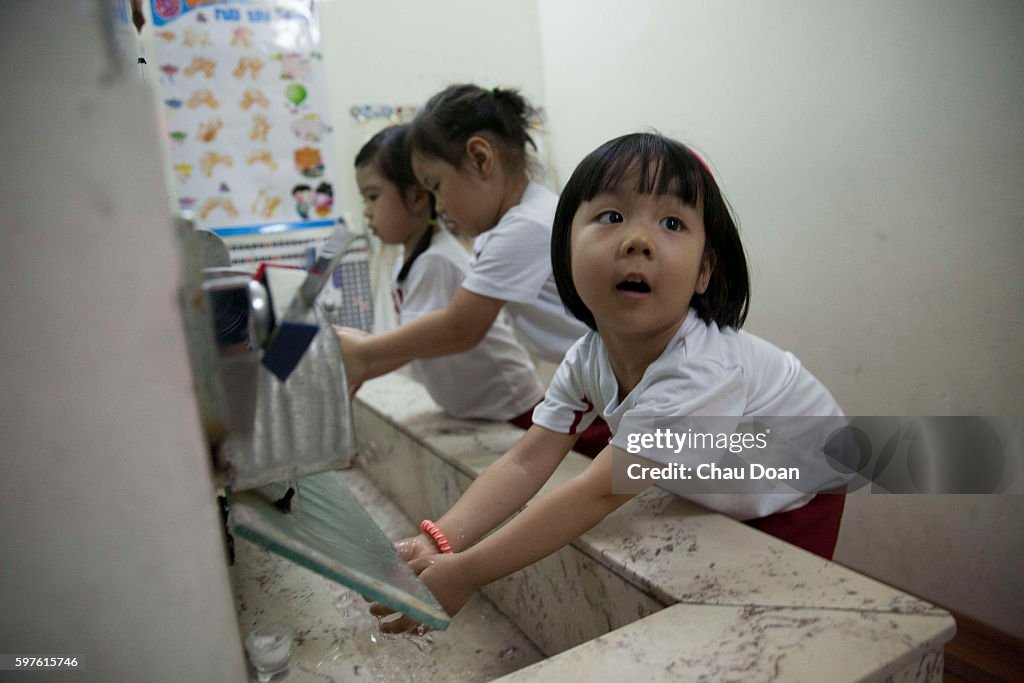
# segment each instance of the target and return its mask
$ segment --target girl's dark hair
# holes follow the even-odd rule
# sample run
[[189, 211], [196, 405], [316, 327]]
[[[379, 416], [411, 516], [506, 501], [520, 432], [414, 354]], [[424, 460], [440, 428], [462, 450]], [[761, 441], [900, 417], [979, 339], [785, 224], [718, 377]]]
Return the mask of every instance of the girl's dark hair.
[[[355, 158], [354, 166], [358, 168], [365, 165], [375, 163], [379, 172], [384, 179], [395, 185], [404, 201], [410, 188], [418, 188], [419, 184], [413, 172], [411, 164], [408, 144], [409, 124], [388, 126], [376, 134], [360, 149]], [[434, 196], [430, 195], [431, 218], [436, 218], [434, 207]]]
[[690, 304], [706, 323], [715, 322], [721, 327], [740, 328], [748, 313], [750, 289], [746, 258], [731, 211], [714, 178], [700, 158], [683, 144], [658, 134], [636, 133], [616, 138], [602, 145], [582, 160], [569, 179], [559, 199], [553, 225], [551, 248], [553, 271], [560, 296], [568, 311], [591, 328], [597, 330], [593, 316], [576, 291], [571, 270], [570, 237], [572, 221], [579, 206], [603, 192], [615, 189], [632, 173], [637, 172], [636, 192], [644, 194], [673, 195], [702, 212], [705, 229], [705, 255], [714, 266], [708, 287], [704, 294], [694, 294]]
[[354, 166], [357, 168], [375, 162], [381, 175], [387, 180], [396, 186], [403, 198], [409, 188], [418, 186], [410, 161], [407, 146], [408, 124], [390, 126], [375, 134], [359, 151], [355, 158]]
[[[354, 164], [356, 168], [375, 163], [380, 174], [384, 179], [395, 185], [404, 202], [407, 197], [407, 190], [420, 187], [411, 166], [408, 144], [408, 124], [388, 126], [373, 136], [357, 153]], [[434, 229], [432, 224], [426, 231], [410, 255], [406, 255], [406, 260], [396, 279], [400, 283], [405, 280], [413, 263], [431, 244]], [[430, 200], [431, 218], [436, 218], [433, 195], [429, 195]]]
[[425, 156], [439, 159], [459, 168], [465, 157], [465, 142], [474, 135], [489, 135], [501, 145], [509, 163], [515, 168], [527, 169], [527, 144], [536, 150], [536, 145], [529, 134], [530, 120], [535, 114], [534, 109], [517, 90], [496, 88], [486, 90], [470, 83], [450, 86], [430, 98], [412, 122], [409, 137], [410, 149]]

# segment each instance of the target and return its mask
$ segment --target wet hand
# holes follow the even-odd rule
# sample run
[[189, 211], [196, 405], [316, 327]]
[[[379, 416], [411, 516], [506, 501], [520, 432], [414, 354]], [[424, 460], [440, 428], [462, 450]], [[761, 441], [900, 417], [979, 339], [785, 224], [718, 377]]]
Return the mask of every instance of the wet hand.
[[401, 559], [407, 562], [434, 555], [439, 554], [439, 549], [433, 539], [427, 533], [421, 533], [420, 535], [400, 540], [395, 543], [394, 546]]
[[[457, 614], [479, 587], [467, 579], [461, 565], [462, 559], [459, 553], [445, 554], [440, 553], [414, 560], [409, 564], [450, 616]], [[415, 629], [420, 626], [419, 622], [405, 615], [381, 624], [381, 631], [385, 633], [404, 633]], [[378, 617], [391, 616], [395, 611], [376, 602], [370, 609], [371, 614]]]
[[339, 340], [348, 383], [350, 396], [354, 395], [368, 377], [369, 368], [360, 351], [362, 341], [369, 336], [366, 332], [353, 328], [334, 325], [333, 328]]

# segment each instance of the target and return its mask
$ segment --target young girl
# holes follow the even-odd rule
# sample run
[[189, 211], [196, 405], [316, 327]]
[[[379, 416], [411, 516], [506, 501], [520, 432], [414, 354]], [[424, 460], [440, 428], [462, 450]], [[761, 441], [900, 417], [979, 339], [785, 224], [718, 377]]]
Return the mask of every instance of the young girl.
[[[392, 295], [400, 323], [404, 324], [445, 306], [457, 291], [468, 269], [469, 257], [452, 235], [436, 224], [430, 195], [415, 181], [406, 146], [407, 126], [393, 126], [378, 133], [360, 150], [355, 160], [357, 186], [364, 201], [364, 213], [368, 226], [384, 243], [404, 245], [404, 259], [396, 268]], [[503, 317], [497, 317], [477, 345], [467, 351], [444, 357], [412, 362], [413, 371], [437, 404], [453, 417], [498, 420], [518, 420], [542, 398], [543, 389], [530, 360]]]
[[585, 326], [567, 313], [559, 297], [549, 258], [552, 222], [557, 201], [556, 194], [528, 178], [527, 145], [533, 145], [528, 132], [529, 104], [515, 91], [499, 89], [485, 90], [473, 85], [453, 85], [431, 98], [412, 123], [409, 133], [412, 167], [420, 183], [435, 196], [436, 209], [449, 229], [474, 237], [474, 258], [464, 282], [446, 306], [382, 334], [364, 337], [339, 330], [347, 375], [353, 387], [413, 359], [443, 356], [469, 350], [479, 344], [502, 310], [507, 311], [524, 346], [534, 355], [550, 362], [560, 362], [568, 348], [587, 331]]
[[[749, 288], [746, 262], [738, 232], [715, 180], [700, 159], [684, 145], [657, 135], [633, 134], [610, 141], [584, 159], [569, 180], [559, 202], [553, 229], [552, 260], [560, 294], [570, 310], [592, 330], [568, 351], [541, 405], [534, 411], [534, 424], [514, 447], [485, 470], [460, 499], [436, 524], [424, 520], [425, 533], [397, 545], [450, 615], [458, 611], [476, 589], [539, 560], [583, 534], [633, 496], [612, 492], [612, 454], [626, 459], [628, 430], [618, 430], [622, 420], [638, 416], [731, 415], [736, 416], [843, 415], [830, 394], [793, 356], [740, 329], [746, 315]], [[764, 529], [829, 558], [834, 547], [843, 503], [842, 495], [771, 493], [690, 496], [702, 504], [740, 519], [760, 518]], [[505, 526], [473, 545], [529, 501], [557, 467], [584, 426], [600, 413], [612, 429], [612, 441], [583, 473], [533, 502]], [[823, 491], [845, 481], [822, 460], [803, 467]], [[405, 616], [386, 625], [392, 633], [407, 630], [415, 624]], [[438, 546], [449, 542], [454, 553], [438, 554]], [[379, 604], [370, 610], [381, 617], [391, 612]]]

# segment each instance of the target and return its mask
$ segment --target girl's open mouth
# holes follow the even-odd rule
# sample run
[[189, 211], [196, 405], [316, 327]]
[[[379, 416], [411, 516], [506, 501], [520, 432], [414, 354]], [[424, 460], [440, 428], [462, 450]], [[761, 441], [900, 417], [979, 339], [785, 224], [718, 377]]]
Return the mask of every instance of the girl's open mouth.
[[641, 277], [634, 277], [630, 276], [615, 286], [620, 291], [630, 293], [635, 293], [642, 294], [652, 292], [650, 287]]

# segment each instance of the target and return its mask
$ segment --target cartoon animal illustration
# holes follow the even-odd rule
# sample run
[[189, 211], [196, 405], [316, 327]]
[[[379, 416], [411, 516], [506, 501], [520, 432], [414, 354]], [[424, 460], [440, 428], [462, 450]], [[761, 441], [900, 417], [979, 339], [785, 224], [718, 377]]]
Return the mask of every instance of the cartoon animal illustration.
[[187, 133], [184, 131], [173, 131], [168, 134], [171, 140], [171, 147], [176, 148], [180, 147], [185, 141], [187, 138]]
[[277, 170], [278, 166], [268, 150], [258, 150], [248, 155], [246, 162], [249, 165], [253, 165], [259, 163], [263, 163], [269, 171], [273, 172]]
[[190, 77], [201, 71], [207, 79], [213, 78], [217, 63], [207, 58], [200, 56], [195, 56], [190, 64], [183, 71], [185, 75]]
[[264, 65], [261, 59], [255, 58], [241, 57], [236, 68], [232, 71], [232, 75], [237, 78], [243, 78], [248, 70], [252, 79], [256, 80]]
[[261, 114], [255, 114], [253, 117], [253, 125], [249, 135], [250, 140], [255, 141], [266, 142], [268, 134], [271, 128], [271, 124], [267, 118]]
[[247, 89], [244, 93], [243, 97], [239, 105], [242, 109], [247, 110], [256, 105], [264, 108], [268, 108], [270, 103], [266, 96], [261, 91], [254, 89]]
[[154, 33], [155, 36], [168, 43], [174, 42], [176, 39], [176, 35], [173, 31], [158, 31]]
[[218, 118], [207, 122], [199, 124], [197, 135], [198, 139], [205, 143], [213, 142], [217, 136], [218, 132], [223, 128], [223, 124], [220, 118]]
[[187, 104], [190, 109], [195, 109], [205, 104], [212, 109], [216, 109], [220, 106], [213, 94], [211, 90], [204, 88], [193, 92]]
[[233, 158], [229, 155], [222, 155], [210, 150], [200, 158], [200, 167], [205, 177], [210, 178], [214, 168], [218, 165], [233, 166]]
[[232, 38], [230, 44], [232, 47], [251, 48], [253, 35], [252, 30], [246, 27], [235, 27], [232, 32]]

